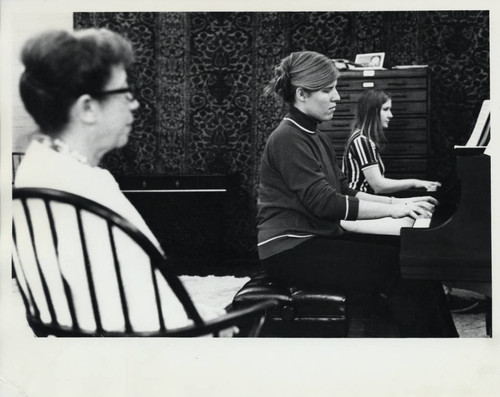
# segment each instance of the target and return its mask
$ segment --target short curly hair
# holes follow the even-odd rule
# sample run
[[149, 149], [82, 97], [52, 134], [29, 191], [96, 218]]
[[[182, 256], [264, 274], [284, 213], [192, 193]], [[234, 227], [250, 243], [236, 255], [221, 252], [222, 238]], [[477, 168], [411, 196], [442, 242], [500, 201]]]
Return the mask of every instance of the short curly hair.
[[40, 128], [42, 133], [49, 135], [57, 135], [67, 124], [69, 120], [69, 110], [78, 97], [85, 93], [92, 94], [103, 90], [111, 75], [112, 66], [123, 65], [126, 69], [134, 62], [134, 56], [131, 43], [121, 35], [106, 29], [86, 29], [72, 32], [63, 30], [49, 30], [28, 40], [23, 47], [21, 54], [21, 59], [25, 69], [20, 78], [20, 94], [25, 107]]

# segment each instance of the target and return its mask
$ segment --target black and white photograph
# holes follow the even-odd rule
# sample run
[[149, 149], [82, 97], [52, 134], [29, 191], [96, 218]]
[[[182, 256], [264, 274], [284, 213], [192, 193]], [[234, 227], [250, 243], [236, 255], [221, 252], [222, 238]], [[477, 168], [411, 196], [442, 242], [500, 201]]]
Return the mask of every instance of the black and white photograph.
[[378, 69], [382, 69], [383, 67], [385, 57], [385, 53], [381, 53], [358, 54], [357, 54], [355, 58], [355, 63], [359, 65], [364, 68]]
[[498, 53], [494, 27], [498, 10], [486, 0], [472, 8], [431, 4], [420, 9], [363, 6], [363, 1], [349, 8], [321, 4], [317, 10], [283, 4], [276, 11], [256, 6], [201, 5], [190, 1], [183, 8], [161, 4], [85, 4], [47, 0], [46, 7], [31, 1], [2, 1], [1, 62], [0, 333], [1, 337], [0, 396], [115, 396], [326, 395], [491, 395], [500, 386], [496, 376], [497, 304], [493, 295], [495, 252], [495, 145], [494, 130]]

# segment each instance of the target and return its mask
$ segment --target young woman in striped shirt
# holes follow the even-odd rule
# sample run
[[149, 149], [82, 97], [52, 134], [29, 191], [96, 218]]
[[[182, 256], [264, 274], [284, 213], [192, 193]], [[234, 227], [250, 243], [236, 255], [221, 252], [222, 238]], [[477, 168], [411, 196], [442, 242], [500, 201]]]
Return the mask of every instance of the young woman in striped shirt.
[[393, 116], [391, 111], [392, 103], [391, 98], [388, 94], [381, 90], [374, 89], [365, 91], [358, 100], [353, 130], [347, 141], [342, 163], [342, 170], [349, 180], [349, 187], [356, 190], [373, 194], [383, 194], [392, 193], [414, 188], [422, 188], [428, 191], [434, 191], [440, 186], [439, 182], [416, 179], [391, 179], [384, 176], [385, 168], [379, 152], [381, 146], [385, 140], [384, 131], [388, 126]]

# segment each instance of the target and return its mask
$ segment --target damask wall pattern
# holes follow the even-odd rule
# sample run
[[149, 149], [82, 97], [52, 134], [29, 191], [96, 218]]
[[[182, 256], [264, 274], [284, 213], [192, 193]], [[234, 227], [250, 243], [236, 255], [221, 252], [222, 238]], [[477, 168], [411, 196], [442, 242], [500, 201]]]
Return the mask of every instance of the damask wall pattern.
[[427, 64], [431, 78], [431, 169], [436, 177], [443, 177], [453, 168], [452, 145], [466, 142], [471, 131], [483, 100], [489, 98], [489, 11], [430, 11], [412, 12], [398, 11], [394, 12], [265, 12], [242, 13], [228, 12], [206, 13], [76, 13], [73, 20], [76, 27], [103, 26], [120, 32], [132, 40], [137, 56], [137, 63], [131, 74], [141, 104], [129, 145], [107, 156], [105, 166], [118, 175], [140, 174], [225, 173], [237, 177], [237, 187], [231, 190], [225, 217], [225, 248], [228, 259], [256, 257], [255, 207], [260, 157], [268, 135], [276, 126], [286, 110], [275, 98], [262, 96], [262, 90], [272, 75], [274, 66], [291, 51], [314, 50], [333, 58], [353, 59], [358, 52], [386, 52], [385, 66], [404, 64]]
[[185, 172], [185, 149], [191, 138], [190, 129], [188, 129], [190, 109], [189, 103], [190, 99], [190, 90], [188, 81], [190, 62], [188, 27], [188, 20], [186, 14], [174, 13], [162, 13], [156, 15], [157, 21], [157, 39], [153, 44], [157, 55], [156, 60], [156, 79], [155, 83], [156, 95], [152, 95], [156, 100], [156, 106], [157, 110], [154, 130], [157, 135], [157, 144], [155, 159], [155, 173], [172, 173], [177, 174]]
[[430, 65], [431, 87], [431, 144], [433, 168], [438, 171], [438, 177], [446, 175], [446, 171], [453, 167], [452, 149], [455, 144], [465, 144], [473, 128], [483, 100], [490, 98], [489, 55], [489, 14], [485, 12], [477, 12], [455, 11], [457, 12], [423, 13], [421, 24], [427, 28], [422, 30], [419, 38], [422, 44], [422, 57]]
[[118, 174], [154, 174], [157, 170], [156, 162], [159, 144], [156, 121], [160, 102], [156, 88], [158, 78], [157, 67], [158, 51], [156, 51], [157, 23], [157, 15], [153, 13], [74, 13], [74, 28], [93, 27], [105, 27], [114, 31], [122, 33], [132, 41], [136, 57], [136, 63], [129, 74], [130, 83], [140, 103], [140, 110], [136, 114], [133, 132], [126, 147], [107, 156], [104, 163], [106, 167]]

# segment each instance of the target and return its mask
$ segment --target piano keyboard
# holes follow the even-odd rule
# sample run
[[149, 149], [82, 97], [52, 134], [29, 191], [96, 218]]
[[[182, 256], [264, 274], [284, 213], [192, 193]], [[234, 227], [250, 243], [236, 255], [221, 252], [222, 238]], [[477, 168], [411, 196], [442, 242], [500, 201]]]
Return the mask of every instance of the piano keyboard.
[[419, 218], [417, 219], [416, 219], [413, 225], [413, 228], [429, 228], [431, 221], [432, 218]]

